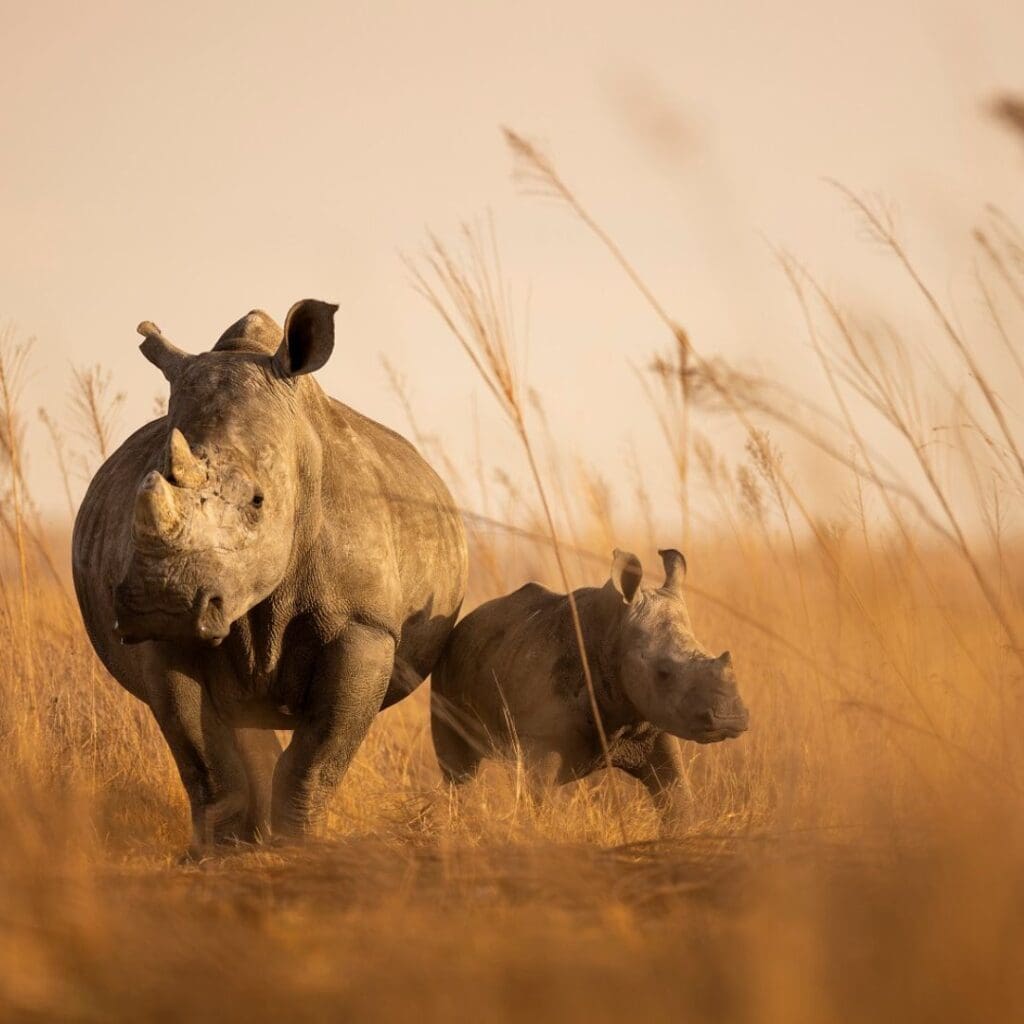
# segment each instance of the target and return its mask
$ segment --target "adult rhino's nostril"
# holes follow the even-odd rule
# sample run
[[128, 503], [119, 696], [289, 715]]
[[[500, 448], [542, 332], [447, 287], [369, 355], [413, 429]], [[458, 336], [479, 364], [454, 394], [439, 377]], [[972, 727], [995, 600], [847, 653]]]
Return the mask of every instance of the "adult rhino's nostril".
[[709, 729], [713, 728], [715, 725], [715, 714], [711, 709], [698, 714], [698, 720], [699, 724]]
[[227, 634], [230, 626], [225, 613], [223, 597], [219, 594], [202, 592], [199, 597], [196, 608], [195, 628], [198, 635], [204, 641], [219, 643]]

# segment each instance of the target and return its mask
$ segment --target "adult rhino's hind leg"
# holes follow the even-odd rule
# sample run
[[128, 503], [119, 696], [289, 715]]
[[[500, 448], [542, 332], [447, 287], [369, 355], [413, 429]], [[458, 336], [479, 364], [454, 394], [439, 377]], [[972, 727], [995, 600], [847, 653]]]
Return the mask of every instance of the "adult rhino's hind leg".
[[326, 816], [328, 801], [344, 775], [382, 703], [392, 671], [395, 647], [391, 634], [364, 624], [352, 624], [319, 655], [305, 706], [298, 715], [292, 741], [280, 757], [273, 777], [272, 826], [275, 836], [306, 836], [321, 831]]
[[234, 730], [220, 719], [203, 686], [184, 665], [171, 665], [164, 655], [153, 653], [145, 678], [148, 702], [173, 755], [190, 803], [192, 822], [192, 839], [188, 852], [194, 857], [210, 846], [226, 843], [254, 841], [255, 837], [249, 823], [249, 785], [244, 763], [236, 744]]
[[248, 729], [237, 729], [234, 736], [244, 765], [248, 784], [248, 805], [246, 829], [256, 840], [267, 840], [271, 831], [271, 811], [273, 780], [275, 768], [282, 751], [282, 744], [274, 730]]

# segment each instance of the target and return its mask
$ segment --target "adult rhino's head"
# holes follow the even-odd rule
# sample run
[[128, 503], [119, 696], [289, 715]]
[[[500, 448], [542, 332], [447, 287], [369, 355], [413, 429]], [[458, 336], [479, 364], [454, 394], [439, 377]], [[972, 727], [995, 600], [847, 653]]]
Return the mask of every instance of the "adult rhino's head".
[[666, 576], [660, 589], [642, 588], [643, 569], [635, 554], [616, 550], [607, 589], [620, 606], [611, 648], [620, 685], [627, 699], [644, 719], [679, 738], [708, 743], [738, 736], [748, 728], [748, 712], [739, 695], [737, 683], [729, 651], [714, 657], [694, 637], [684, 597], [685, 557], [674, 549], [660, 551]]
[[334, 346], [333, 304], [307, 299], [290, 308], [283, 331], [264, 313], [255, 310], [227, 330], [212, 351], [192, 356], [174, 347], [151, 322], [140, 324], [143, 355], [161, 370], [171, 386], [163, 451], [134, 493], [123, 497], [133, 505], [131, 554], [125, 576], [115, 589], [115, 630], [125, 643], [157, 639], [196, 640], [215, 645], [226, 637], [233, 622], [274, 592], [290, 568], [297, 531], [317, 528], [321, 448], [305, 411], [314, 385], [303, 376], [324, 366]]

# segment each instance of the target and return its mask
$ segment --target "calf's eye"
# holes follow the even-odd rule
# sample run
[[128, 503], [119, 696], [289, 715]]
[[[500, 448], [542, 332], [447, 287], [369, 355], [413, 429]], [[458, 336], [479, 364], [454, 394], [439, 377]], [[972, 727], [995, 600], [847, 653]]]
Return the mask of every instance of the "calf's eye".
[[252, 506], [258, 509], [262, 507], [264, 502], [264, 498], [261, 493], [257, 492], [252, 499]]

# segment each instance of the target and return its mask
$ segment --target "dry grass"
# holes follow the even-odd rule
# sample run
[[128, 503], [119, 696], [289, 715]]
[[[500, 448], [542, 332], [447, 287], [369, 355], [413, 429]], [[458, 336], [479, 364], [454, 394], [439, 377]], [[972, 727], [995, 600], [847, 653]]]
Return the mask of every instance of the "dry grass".
[[[813, 402], [704, 358], [657, 303], [676, 355], [655, 361], [650, 393], [669, 452], [634, 455], [627, 500], [589, 471], [534, 457], [556, 512], [505, 489], [520, 513], [503, 526], [488, 515], [471, 515], [471, 604], [533, 578], [599, 583], [607, 574], [609, 532], [653, 568], [656, 525], [644, 482], [665, 469], [678, 474], [683, 508], [661, 517], [691, 526], [689, 599], [697, 633], [713, 648], [731, 648], [754, 724], [740, 742], [686, 749], [693, 798], [689, 823], [665, 835], [636, 783], [608, 778], [554, 793], [539, 807], [524, 799], [516, 766], [489, 766], [455, 804], [441, 787], [430, 749], [424, 691], [379, 717], [337, 796], [327, 839], [311, 846], [229, 851], [193, 867], [176, 863], [187, 841], [186, 806], [173, 766], [148, 712], [107, 678], [91, 653], [48, 538], [21, 483], [17, 408], [6, 405], [0, 611], [0, 1019], [342, 1019], [843, 1021], [1016, 1019], [1024, 932], [1024, 690], [1024, 585], [1020, 531], [1019, 380], [1013, 376], [1024, 309], [1024, 251], [1005, 220], [996, 218], [979, 236], [990, 330], [969, 339], [918, 279], [918, 298], [937, 320], [923, 359], [894, 331], [852, 316], [789, 257], [782, 257], [824, 377]], [[832, 462], [831, 482], [845, 495], [824, 518], [788, 453], [807, 441]], [[518, 159], [533, 162], [530, 181], [555, 193], [600, 231], [547, 161], [515, 136]], [[745, 453], [724, 455], [688, 430], [719, 415], [745, 435]], [[555, 449], [543, 420], [518, 400], [516, 427], [538, 451]], [[453, 486], [469, 494], [479, 474], [446, 464]], [[92, 418], [102, 422], [104, 376], [96, 371]], [[547, 538], [554, 520], [566, 543], [558, 561]], [[501, 339], [500, 325], [483, 325], [483, 340]], [[494, 365], [514, 366], [506, 341]], [[418, 438], [429, 457], [438, 440]]]
[[[873, 594], [870, 609], [887, 626], [881, 640], [842, 599], [818, 560], [807, 562], [811, 630], [807, 631], [790, 561], [784, 550], [750, 567], [726, 544], [694, 548], [694, 581], [729, 597], [731, 612], [692, 596], [697, 628], [712, 643], [732, 646], [756, 724], [740, 743], [688, 750], [694, 806], [688, 829], [660, 838], [654, 813], [635, 784], [618, 779], [630, 841], [622, 845], [606, 781], [556, 793], [538, 810], [520, 796], [514, 767], [490, 766], [455, 807], [449, 804], [431, 757], [423, 693], [380, 717], [337, 798], [328, 841], [310, 848], [229, 853], [193, 868], [176, 865], [187, 838], [186, 810], [173, 767], [148, 713], [101, 674], [74, 617], [53, 593], [35, 594], [33, 669], [12, 656], [2, 676], [3, 784], [0, 794], [0, 997], [8, 1014], [84, 1020], [188, 1017], [388, 1020], [414, 1011], [424, 1019], [613, 1019], [631, 1010], [650, 1019], [783, 1020], [910, 1018], [993, 1019], [1013, 1004], [1024, 918], [1019, 747], [1012, 724], [1020, 714], [1018, 679], [961, 575], [942, 569], [952, 612], [988, 680], [983, 684], [923, 589], [902, 584], [910, 560], [896, 545], [879, 552], [876, 568], [851, 548], [843, 551], [849, 573]], [[796, 648], [826, 651], [821, 703], [806, 659], [742, 620], [740, 614], [796, 638]], [[910, 690], [926, 702], [931, 725], [922, 720]], [[18, 649], [5, 625], [4, 646]], [[898, 653], [890, 665], [882, 643]]]

